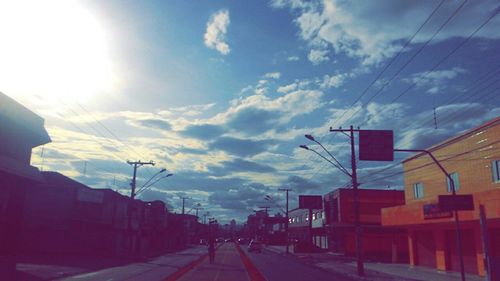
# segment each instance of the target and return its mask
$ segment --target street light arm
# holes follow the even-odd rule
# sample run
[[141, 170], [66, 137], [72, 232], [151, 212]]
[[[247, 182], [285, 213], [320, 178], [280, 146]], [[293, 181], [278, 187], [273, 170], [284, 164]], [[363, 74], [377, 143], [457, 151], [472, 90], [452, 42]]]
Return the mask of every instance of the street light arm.
[[321, 148], [336, 162], [339, 167], [336, 167], [344, 171], [344, 173], [351, 177], [352, 176], [342, 164], [326, 149], [321, 143], [314, 139], [312, 140], [319, 145], [320, 145]]
[[147, 182], [143, 184], [144, 185], [140, 187], [140, 189], [144, 188], [146, 185], [158, 175], [166, 171], [166, 169], [164, 168], [162, 169], [151, 177]]
[[342, 167], [340, 167], [335, 163], [333, 162], [329, 159], [325, 157], [321, 154], [315, 150], [310, 148], [307, 149], [315, 153], [326, 161], [328, 162], [345, 174], [350, 177], [352, 177], [353, 176]]
[[155, 184], [159, 181], [163, 179], [174, 175], [170, 173], [171, 174], [168, 174], [155, 180], [155, 181], [146, 186], [144, 185], [136, 192], [136, 196], [137, 195], [142, 192], [144, 191]]

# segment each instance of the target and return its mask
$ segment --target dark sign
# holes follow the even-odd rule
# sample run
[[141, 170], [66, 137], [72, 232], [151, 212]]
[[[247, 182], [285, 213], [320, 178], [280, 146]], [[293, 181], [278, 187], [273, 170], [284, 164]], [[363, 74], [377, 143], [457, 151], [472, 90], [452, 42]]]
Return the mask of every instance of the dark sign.
[[393, 130], [359, 130], [359, 160], [368, 161], [393, 161], [394, 157], [394, 151]]
[[453, 216], [453, 215], [451, 211], [443, 211], [437, 203], [430, 203], [432, 204], [427, 204], [423, 205], [423, 209], [424, 219], [429, 219], [448, 218]]
[[299, 209], [322, 209], [322, 196], [320, 195], [299, 195]]
[[473, 197], [472, 195], [439, 195], [438, 197], [440, 208], [443, 210], [449, 211], [460, 210], [474, 210], [474, 206]]

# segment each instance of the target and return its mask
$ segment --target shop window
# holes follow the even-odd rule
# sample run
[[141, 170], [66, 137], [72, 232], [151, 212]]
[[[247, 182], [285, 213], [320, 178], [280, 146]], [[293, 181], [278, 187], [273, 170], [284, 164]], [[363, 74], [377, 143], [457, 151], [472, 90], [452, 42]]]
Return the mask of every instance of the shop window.
[[498, 183], [500, 182], [500, 160], [496, 160], [492, 162], [492, 178], [493, 182]]
[[423, 198], [424, 194], [424, 187], [422, 183], [415, 183], [414, 185], [413, 183], [413, 187], [414, 197], [416, 199]]
[[[460, 188], [460, 184], [459, 177], [457, 172], [452, 172], [454, 173], [450, 173], [450, 177], [451, 177], [454, 183], [455, 191], [458, 191]], [[447, 190], [448, 192], [452, 192], [452, 188], [451, 183], [448, 177], [446, 177], [447, 186]]]

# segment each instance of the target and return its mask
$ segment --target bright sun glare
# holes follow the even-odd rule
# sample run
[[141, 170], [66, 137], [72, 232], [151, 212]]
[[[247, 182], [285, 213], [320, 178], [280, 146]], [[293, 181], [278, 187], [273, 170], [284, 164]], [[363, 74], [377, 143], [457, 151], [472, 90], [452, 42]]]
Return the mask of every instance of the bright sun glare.
[[93, 15], [75, 0], [21, 1], [15, 1], [0, 1], [0, 91], [10, 95], [21, 97], [37, 96], [42, 97], [48, 101], [65, 98], [74, 100], [85, 101], [110, 89], [112, 82], [112, 72], [105, 31]]

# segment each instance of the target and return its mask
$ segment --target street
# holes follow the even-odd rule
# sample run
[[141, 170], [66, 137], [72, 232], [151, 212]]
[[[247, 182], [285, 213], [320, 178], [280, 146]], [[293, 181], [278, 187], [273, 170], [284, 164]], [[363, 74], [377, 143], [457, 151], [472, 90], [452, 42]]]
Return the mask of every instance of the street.
[[260, 253], [248, 253], [246, 247], [242, 245], [241, 249], [244, 250], [247, 255], [261, 273], [266, 279], [268, 281], [348, 281], [355, 280], [336, 273], [327, 271], [299, 261], [295, 258], [282, 255], [271, 251], [265, 250]]

